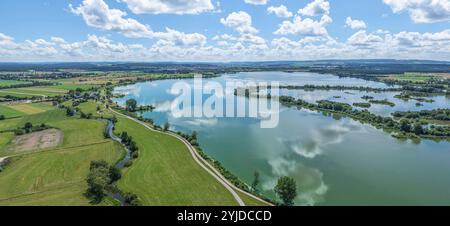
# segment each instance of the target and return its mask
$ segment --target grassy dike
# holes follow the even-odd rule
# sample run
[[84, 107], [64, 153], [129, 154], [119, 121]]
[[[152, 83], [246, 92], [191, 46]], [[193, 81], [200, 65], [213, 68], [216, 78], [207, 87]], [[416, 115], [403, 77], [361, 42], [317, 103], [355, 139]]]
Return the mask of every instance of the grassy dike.
[[132, 166], [124, 169], [122, 178], [116, 183], [122, 191], [134, 193], [138, 196], [144, 205], [159, 205], [166, 206], [173, 205], [177, 206], [186, 205], [205, 205], [216, 206], [225, 205], [232, 206], [238, 204], [230, 193], [221, 184], [194, 162], [189, 152], [183, 143], [177, 139], [168, 135], [149, 130], [140, 124], [120, 115], [116, 115], [118, 120], [115, 131], [118, 134], [125, 131], [135, 140], [139, 147], [139, 158], [134, 161]]
[[[115, 132], [118, 134], [124, 131], [131, 135], [140, 147], [158, 147], [150, 151], [145, 148], [143, 157], [141, 148], [140, 148], [139, 157], [131, 167], [125, 170], [123, 177], [118, 183], [120, 190], [127, 192], [131, 192], [139, 196], [150, 197], [151, 202], [144, 202], [144, 205], [230, 205], [229, 200], [231, 196], [233, 205], [238, 205], [237, 199], [231, 195], [230, 191], [233, 191], [237, 197], [241, 199], [246, 206], [267, 206], [271, 204], [253, 197], [237, 188], [229, 182], [228, 190], [217, 180], [227, 180], [212, 166], [212, 162], [209, 162], [201, 157], [203, 153], [197, 156], [200, 160], [196, 162], [189, 149], [181, 140], [176, 138], [176, 134], [171, 135], [160, 131], [151, 130], [140, 123], [125, 116], [120, 114], [116, 114], [118, 121]], [[174, 189], [178, 190], [178, 186], [186, 186], [187, 183], [194, 183], [202, 187], [203, 193], [199, 194], [197, 189], [190, 185], [188, 190], [178, 193], [187, 197], [173, 197], [172, 191], [164, 191], [164, 186], [168, 186], [167, 188], [174, 186]], [[145, 190], [145, 186], [153, 186], [151, 180], [160, 180], [168, 175], [172, 175], [168, 178], [173, 178], [173, 181], [169, 181], [167, 185], [161, 184], [163, 187], [153, 189]], [[155, 204], [154, 202], [160, 200], [159, 195], [152, 195], [153, 192], [162, 192], [166, 195], [168, 199], [161, 199], [165, 202]], [[139, 181], [139, 176], [153, 173], [149, 181]], [[134, 134], [141, 133], [143, 137], [135, 137], [130, 131], [136, 130]], [[160, 170], [153, 172], [149, 164], [154, 164], [155, 168]], [[129, 171], [133, 171], [132, 176], [126, 174]], [[181, 172], [177, 172], [180, 165], [182, 165]], [[221, 198], [216, 196], [219, 194], [225, 196]], [[210, 197], [210, 192], [217, 194]], [[137, 190], [138, 187], [142, 187], [142, 191]], [[215, 176], [207, 173], [206, 169]], [[175, 179], [174, 175], [181, 177]], [[153, 156], [147, 155], [154, 152]], [[131, 179], [125, 179], [123, 178], [131, 177]], [[199, 151], [193, 150], [196, 154]], [[140, 166], [135, 166], [136, 162]], [[140, 186], [135, 186], [137, 182]], [[188, 175], [184, 176], [188, 171]], [[165, 203], [169, 200], [169, 204]], [[140, 144], [142, 141], [144, 145]], [[135, 167], [139, 169], [133, 169]]]

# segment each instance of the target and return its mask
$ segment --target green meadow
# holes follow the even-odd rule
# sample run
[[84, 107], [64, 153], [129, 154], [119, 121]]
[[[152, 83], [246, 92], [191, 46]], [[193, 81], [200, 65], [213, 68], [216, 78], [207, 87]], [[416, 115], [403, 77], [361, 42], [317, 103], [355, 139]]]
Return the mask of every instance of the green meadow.
[[116, 131], [118, 133], [125, 131], [136, 141], [140, 149], [140, 154], [139, 158], [135, 160], [132, 166], [124, 170], [122, 179], [118, 181], [118, 186], [121, 190], [134, 193], [140, 198], [144, 205], [174, 205], [178, 206], [183, 205], [238, 205], [229, 191], [198, 165], [195, 162], [187, 149], [182, 142], [173, 137], [156, 132], [151, 131], [139, 124], [122, 116], [118, 116], [118, 121]]
[[[57, 109], [37, 114], [29, 115], [12, 120], [6, 120], [7, 127], [13, 128], [23, 126], [27, 121], [37, 125], [44, 123], [63, 131], [64, 137], [62, 143], [57, 147], [45, 150], [39, 150], [22, 153], [15, 152], [14, 149], [6, 148], [14, 137], [14, 133], [2, 133], [0, 140], [0, 156], [11, 156], [12, 161], [0, 174], [0, 205], [90, 205], [89, 200], [85, 198], [83, 194], [87, 188], [85, 180], [89, 170], [90, 162], [94, 160], [105, 160], [112, 164], [118, 161], [124, 154], [123, 146], [102, 136], [107, 122], [96, 120], [85, 120], [78, 117], [67, 117], [64, 110]], [[112, 203], [105, 202], [101, 204], [107, 205]], [[0, 125], [6, 123], [2, 121]]]

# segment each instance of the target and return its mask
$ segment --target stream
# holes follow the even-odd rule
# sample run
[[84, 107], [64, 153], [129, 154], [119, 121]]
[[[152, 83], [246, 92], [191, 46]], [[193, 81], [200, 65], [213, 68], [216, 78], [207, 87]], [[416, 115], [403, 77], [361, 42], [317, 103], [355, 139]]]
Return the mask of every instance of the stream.
[[[126, 149], [127, 153], [123, 159], [118, 162], [118, 163], [114, 166], [120, 170], [122, 170], [125, 166], [131, 159], [131, 153], [127, 147]], [[111, 139], [120, 143], [121, 143], [121, 139], [114, 134], [113, 131], [114, 125], [109, 119], [107, 127], [108, 133]], [[125, 197], [119, 192], [110, 193], [112, 192], [109, 193], [114, 199], [119, 200], [123, 207], [127, 205], [125, 202]]]

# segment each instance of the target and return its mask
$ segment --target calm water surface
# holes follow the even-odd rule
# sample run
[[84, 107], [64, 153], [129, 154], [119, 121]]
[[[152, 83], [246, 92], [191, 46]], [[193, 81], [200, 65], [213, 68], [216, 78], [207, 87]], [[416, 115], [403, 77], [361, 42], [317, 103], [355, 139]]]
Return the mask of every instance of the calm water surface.
[[[250, 185], [254, 170], [259, 171], [262, 177], [260, 189], [264, 194], [273, 197], [272, 190], [278, 177], [288, 175], [296, 179], [299, 195], [295, 204], [302, 205], [382, 205], [395, 204], [399, 205], [422, 204], [450, 204], [450, 143], [423, 140], [420, 144], [396, 140], [387, 134], [368, 125], [364, 125], [347, 118], [340, 119], [324, 116], [319, 113], [282, 107], [279, 126], [273, 129], [260, 129], [260, 119], [250, 118], [221, 118], [215, 119], [173, 118], [169, 111], [171, 103], [176, 97], [169, 92], [174, 80], [141, 83], [117, 88], [115, 92], [125, 94], [126, 97], [115, 99], [120, 105], [130, 98], [134, 98], [141, 104], [151, 104], [157, 107], [154, 112], [145, 112], [143, 116], [154, 119], [159, 125], [169, 121], [173, 129], [189, 133], [194, 130], [198, 131], [200, 144], [207, 154], [222, 162], [224, 166]], [[259, 73], [237, 73], [207, 80], [223, 83], [228, 80], [261, 81], [279, 81], [283, 84], [297, 84], [367, 86], [385, 88], [385, 84], [353, 78], [339, 78], [335, 76], [307, 73], [257, 72]], [[392, 97], [398, 93], [368, 93], [378, 99], [388, 99], [397, 105], [394, 107], [375, 105], [368, 110], [381, 115], [387, 115], [398, 110], [417, 110], [450, 107], [450, 99], [443, 97], [434, 97], [435, 103], [426, 103], [421, 107], [415, 107], [416, 101], [401, 101]], [[298, 97], [312, 102], [325, 99], [349, 103], [362, 102], [361, 96], [368, 94], [364, 92], [318, 91], [310, 92], [299, 90], [283, 90], [282, 94]], [[342, 96], [338, 100], [334, 96]], [[185, 82], [192, 83], [188, 78]]]

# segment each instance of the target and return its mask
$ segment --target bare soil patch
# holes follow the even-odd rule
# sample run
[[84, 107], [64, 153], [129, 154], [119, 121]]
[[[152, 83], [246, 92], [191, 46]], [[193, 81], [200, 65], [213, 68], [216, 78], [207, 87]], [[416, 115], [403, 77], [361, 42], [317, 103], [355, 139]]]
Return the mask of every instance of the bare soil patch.
[[20, 152], [37, 150], [46, 149], [58, 146], [62, 142], [63, 138], [63, 133], [59, 130], [53, 129], [46, 130], [18, 136], [12, 141], [9, 148], [11, 151]]

